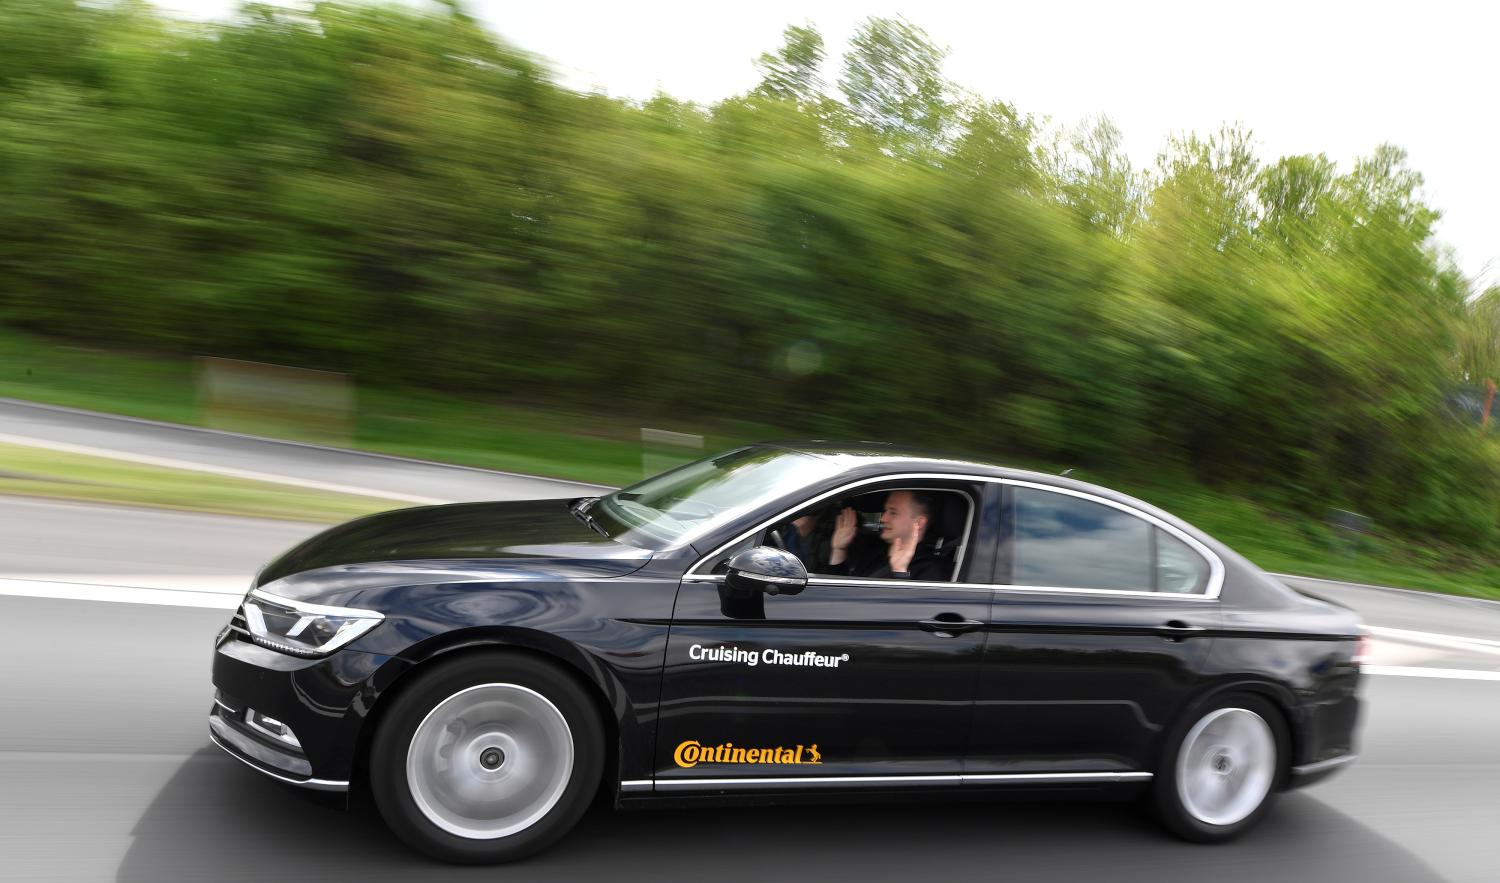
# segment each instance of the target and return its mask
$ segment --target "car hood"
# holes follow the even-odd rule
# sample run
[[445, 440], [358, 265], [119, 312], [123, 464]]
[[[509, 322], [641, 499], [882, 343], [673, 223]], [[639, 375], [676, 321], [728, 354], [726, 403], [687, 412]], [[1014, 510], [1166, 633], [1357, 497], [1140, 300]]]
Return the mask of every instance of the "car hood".
[[364, 517], [324, 531], [276, 558], [262, 570], [255, 584], [262, 586], [312, 571], [370, 575], [376, 572], [409, 580], [417, 573], [427, 570], [471, 577], [546, 573], [561, 578], [622, 576], [641, 568], [651, 557], [650, 551], [611, 540], [591, 530], [572, 515], [565, 500], [532, 501], [467, 503], [402, 509]]

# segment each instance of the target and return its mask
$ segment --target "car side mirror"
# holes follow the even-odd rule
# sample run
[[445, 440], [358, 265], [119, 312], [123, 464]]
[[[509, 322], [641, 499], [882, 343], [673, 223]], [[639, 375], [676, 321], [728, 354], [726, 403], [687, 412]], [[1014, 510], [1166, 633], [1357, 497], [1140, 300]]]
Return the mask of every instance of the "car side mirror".
[[770, 595], [794, 595], [799, 593], [807, 586], [808, 574], [801, 560], [788, 551], [767, 546], [761, 546], [737, 554], [729, 562], [726, 577], [726, 585], [735, 592], [763, 592]]

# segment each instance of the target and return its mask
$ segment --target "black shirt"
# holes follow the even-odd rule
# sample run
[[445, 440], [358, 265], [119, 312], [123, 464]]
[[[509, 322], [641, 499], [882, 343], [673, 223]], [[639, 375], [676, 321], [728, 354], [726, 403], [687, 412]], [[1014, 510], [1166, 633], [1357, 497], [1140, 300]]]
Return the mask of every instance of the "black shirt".
[[940, 550], [938, 544], [925, 539], [919, 542], [906, 572], [896, 573], [891, 571], [889, 564], [889, 545], [871, 534], [860, 534], [849, 546], [844, 563], [827, 566], [828, 574], [880, 579], [909, 579], [923, 581], [949, 581], [952, 577], [952, 547]]

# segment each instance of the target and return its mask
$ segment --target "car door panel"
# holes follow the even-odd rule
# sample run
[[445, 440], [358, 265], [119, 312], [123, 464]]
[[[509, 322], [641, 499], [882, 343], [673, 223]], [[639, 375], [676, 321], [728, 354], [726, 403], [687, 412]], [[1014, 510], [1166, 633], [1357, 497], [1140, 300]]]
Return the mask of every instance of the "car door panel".
[[[995, 597], [976, 695], [975, 715], [966, 770], [973, 773], [1095, 771], [1142, 771], [1154, 766], [1156, 741], [1198, 685], [1221, 618], [1216, 600], [1204, 594], [1149, 590], [1158, 584], [1183, 589], [1180, 561], [1163, 569], [1156, 536], [1163, 526], [1117, 503], [1065, 490], [1055, 492], [1035, 486], [1007, 486], [1001, 507]], [[1026, 586], [1009, 583], [1041, 580], [1050, 574], [1082, 583]], [[1031, 526], [1017, 519], [1028, 512], [1035, 513]], [[1187, 547], [1171, 539], [1174, 556]], [[1021, 506], [1017, 495], [1031, 495]]]
[[1211, 604], [1168, 599], [1012, 592], [998, 590], [977, 691], [972, 744], [967, 768], [969, 772], [1090, 771], [1125, 771], [1149, 769], [1156, 741], [1199, 681], [1217, 623], [1218, 608]]
[[[728, 590], [721, 581], [684, 580], [679, 591], [664, 668], [656, 759], [657, 781], [701, 777], [956, 776], [961, 773], [973, 692], [991, 600], [989, 588], [816, 577], [799, 595], [766, 596], [741, 605], [723, 597]], [[758, 751], [756, 758], [737, 757], [721, 745]], [[945, 630], [939, 617], [968, 621], [972, 625]]]

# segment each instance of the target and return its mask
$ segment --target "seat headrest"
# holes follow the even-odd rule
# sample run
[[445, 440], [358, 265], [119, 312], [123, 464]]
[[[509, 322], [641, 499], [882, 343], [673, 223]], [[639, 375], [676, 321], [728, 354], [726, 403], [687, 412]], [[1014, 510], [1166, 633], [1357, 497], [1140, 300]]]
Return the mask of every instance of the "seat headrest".
[[926, 537], [933, 540], [942, 537], [947, 545], [958, 542], [963, 537], [967, 512], [959, 495], [949, 492], [934, 492], [929, 495], [929, 520]]

